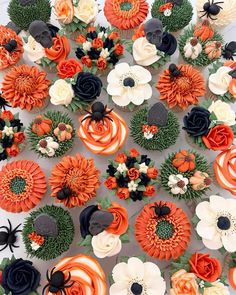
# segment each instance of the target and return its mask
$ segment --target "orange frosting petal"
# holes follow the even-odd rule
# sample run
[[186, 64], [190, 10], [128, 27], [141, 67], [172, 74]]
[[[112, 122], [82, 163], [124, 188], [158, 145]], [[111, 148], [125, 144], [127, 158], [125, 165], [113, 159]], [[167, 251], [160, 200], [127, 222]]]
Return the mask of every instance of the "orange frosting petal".
[[63, 60], [65, 60], [68, 55], [70, 52], [70, 45], [69, 41], [66, 36], [62, 36], [58, 35], [57, 36], [53, 38], [53, 46], [50, 48], [45, 48], [45, 52], [47, 57], [51, 60], [57, 63], [58, 63]]

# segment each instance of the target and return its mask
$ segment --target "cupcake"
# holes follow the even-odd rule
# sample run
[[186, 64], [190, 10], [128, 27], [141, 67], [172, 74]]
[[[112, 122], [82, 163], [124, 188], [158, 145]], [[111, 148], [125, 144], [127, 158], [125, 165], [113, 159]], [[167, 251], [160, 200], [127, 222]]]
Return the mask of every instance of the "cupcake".
[[[93, 258], [87, 255], [83, 254], [79, 254], [72, 257], [66, 257], [59, 261], [51, 271], [47, 271], [47, 278], [48, 282], [43, 289], [43, 294], [50, 294], [59, 292], [63, 292], [67, 294], [78, 294], [89, 295], [93, 294], [106, 295], [106, 291], [107, 289], [105, 273], [99, 263]], [[60, 283], [55, 286], [53, 278], [61, 278]]]
[[28, 30], [29, 27], [32, 21], [36, 20], [40, 20], [46, 22], [50, 21], [51, 13], [51, 5], [50, 0], [10, 0], [9, 3], [10, 1], [8, 8], [8, 14], [11, 21], [18, 27], [22, 30]]
[[41, 115], [36, 116], [28, 128], [27, 133], [29, 142], [32, 150], [36, 153], [41, 157], [50, 158], [63, 156], [68, 150], [72, 148], [73, 143], [75, 135], [75, 130], [72, 121], [66, 113], [62, 113], [58, 111], [51, 110], [46, 113]]
[[215, 151], [224, 151], [230, 148], [232, 144], [235, 137], [234, 133], [236, 126], [236, 116], [234, 111], [230, 105], [220, 100], [213, 101], [211, 100], [207, 100], [201, 104], [203, 105], [192, 108], [190, 112], [184, 117], [183, 122], [184, 126], [183, 128], [187, 134], [187, 141], [189, 138], [189, 143], [200, 148], [207, 149]]
[[156, 163], [145, 155], [140, 155], [138, 151], [134, 148], [130, 150], [123, 152], [117, 154], [115, 160], [109, 161], [110, 163], [104, 175], [105, 180], [104, 184], [109, 190], [113, 190], [118, 198], [136, 202], [134, 201], [141, 200], [152, 197], [156, 194], [156, 188], [158, 172], [154, 165]]
[[235, 102], [236, 98], [236, 62], [232, 61], [227, 61], [223, 62], [217, 61], [219, 62], [215, 62], [209, 70], [209, 72], [208, 87], [211, 93], [213, 99], [219, 99], [225, 102]]
[[102, 200], [96, 205], [91, 205], [82, 210], [80, 214], [80, 229], [81, 239], [78, 245], [86, 247], [89, 251], [93, 252], [96, 257], [101, 258], [111, 257], [116, 255], [121, 252], [122, 247], [122, 243], [129, 242], [128, 229], [128, 214], [126, 209], [118, 204], [119, 203], [112, 202], [107, 198]]
[[0, 111], [0, 160], [1, 161], [15, 157], [21, 152], [25, 145], [25, 136], [23, 124], [19, 118], [19, 114], [14, 114], [10, 111], [9, 110]]
[[160, 178], [161, 185], [163, 189], [169, 193], [172, 197], [186, 200], [190, 200], [200, 198], [206, 194], [210, 187], [212, 183], [210, 175], [210, 168], [205, 158], [201, 155], [194, 151], [182, 150], [178, 152], [169, 154], [165, 162], [161, 165]]
[[173, 112], [166, 109], [162, 103], [158, 102], [149, 108], [147, 107], [137, 111], [131, 119], [130, 125], [131, 135], [135, 143], [148, 150], [155, 150], [162, 151], [175, 144], [178, 136], [180, 132], [180, 128], [179, 124], [178, 119]]
[[118, 31], [122, 38], [130, 39], [135, 29], [137, 29], [140, 24], [145, 20], [148, 14], [149, 10], [148, 2], [145, 0], [105, 0], [104, 10], [104, 14], [107, 20], [111, 25], [113, 27]]
[[232, 253], [234, 254], [231, 254], [230, 261], [228, 267], [228, 280], [230, 284], [231, 287], [235, 290], [236, 290], [236, 253]]
[[152, 16], [161, 20], [163, 24], [167, 31], [174, 32], [182, 29], [188, 25], [192, 19], [193, 13], [193, 8], [190, 1], [188, 0], [179, 0], [175, 1], [171, 0], [155, 0], [152, 6], [151, 12]]
[[197, 70], [190, 65], [180, 65], [170, 64], [169, 68], [162, 73], [159, 78], [156, 85], [157, 90], [160, 92], [160, 100], [164, 100], [169, 108], [177, 110], [185, 110], [191, 105], [198, 104], [200, 97], [204, 96], [205, 92], [205, 84], [203, 75]]
[[225, 281], [225, 277], [223, 276], [221, 262], [216, 258], [212, 257], [207, 253], [198, 253], [191, 254], [187, 252], [186, 253], [173, 262], [171, 264], [172, 271], [171, 282], [171, 294], [183, 294], [189, 292], [186, 294], [215, 294], [230, 295], [228, 286]]
[[75, 156], [67, 156], [63, 158], [57, 165], [53, 167], [49, 181], [51, 189], [51, 196], [56, 199], [57, 202], [62, 203], [69, 208], [78, 207], [85, 205], [89, 201], [96, 196], [96, 191], [100, 185], [99, 178], [100, 172], [94, 165], [93, 159], [88, 159], [79, 154]]
[[2, 70], [16, 64], [21, 58], [23, 54], [24, 49], [23, 48], [23, 43], [22, 38], [15, 33], [12, 29], [5, 27], [7, 26], [0, 25], [0, 70]]
[[22, 259], [22, 258], [17, 259], [13, 256], [10, 258], [4, 258], [0, 263], [0, 271], [1, 275], [0, 288], [2, 294], [15, 294], [19, 295], [32, 294], [38, 294], [37, 289], [40, 285], [40, 281], [41, 277], [40, 272], [36, 269], [31, 261]]
[[0, 208], [9, 212], [15, 213], [26, 212], [30, 210], [36, 206], [40, 202], [47, 190], [46, 179], [45, 175], [38, 164], [32, 161], [28, 160], [17, 160], [9, 163], [2, 167], [0, 174]]
[[106, 75], [117, 63], [123, 56], [124, 50], [123, 42], [118, 33], [110, 28], [104, 28], [99, 25], [95, 27], [88, 27], [87, 31], [80, 34], [76, 40], [78, 46], [75, 53], [77, 57], [87, 70], [97, 74]]
[[158, 201], [146, 205], [136, 219], [135, 226], [135, 237], [144, 252], [155, 259], [166, 260], [176, 259], [184, 253], [187, 248], [190, 241], [191, 231], [191, 226], [186, 213], [182, 209], [177, 207], [174, 203]]
[[209, 197], [209, 201], [203, 201], [198, 204], [196, 208], [194, 220], [196, 228], [197, 233], [202, 240], [205, 247], [212, 250], [221, 250], [226, 251], [232, 253], [236, 251], [236, 200], [232, 199], [226, 199], [218, 195], [212, 195]]
[[47, 261], [55, 258], [59, 256], [68, 250], [73, 240], [74, 236], [74, 226], [73, 221], [68, 211], [64, 210], [63, 208], [51, 205], [47, 205], [37, 210], [30, 213], [29, 217], [26, 218], [23, 229], [22, 234], [27, 254], [33, 257]]
[[235, 179], [236, 171], [235, 163], [236, 159], [236, 146], [232, 146], [227, 150], [222, 152], [216, 156], [213, 166], [216, 180], [219, 185], [223, 188], [229, 191], [232, 195], [236, 196], [236, 177]]
[[143, 104], [152, 97], [152, 88], [150, 84], [152, 77], [150, 72], [144, 68], [137, 65], [131, 66], [127, 63], [118, 63], [115, 67], [107, 76], [107, 83], [108, 81], [107, 91], [113, 103], [120, 109], [126, 111], [133, 111]]
[[23, 110], [25, 109], [28, 111], [38, 111], [44, 108], [47, 104], [47, 97], [48, 97], [50, 81], [46, 79], [46, 72], [40, 70], [36, 67], [24, 64], [22, 65], [13, 67], [4, 77], [2, 83], [2, 87], [1, 89], [3, 98], [15, 108], [19, 107]]
[[112, 271], [112, 276], [114, 283], [111, 285], [109, 293], [110, 295], [125, 294], [140, 294], [151, 295], [153, 294], [164, 295], [166, 291], [166, 282], [165, 282], [160, 269], [157, 265], [151, 262], [144, 262], [140, 259], [136, 257], [131, 257], [125, 262], [121, 262], [115, 265]]
[[195, 66], [206, 66], [212, 63], [220, 58], [222, 54], [222, 50], [223, 38], [210, 24], [208, 20], [203, 20], [205, 21], [201, 21], [195, 25], [192, 25], [183, 32], [179, 39], [179, 49], [182, 57], [186, 62]]
[[113, 154], [119, 150], [123, 146], [128, 135], [128, 129], [127, 125], [125, 121], [119, 114], [115, 112], [111, 109], [109, 109], [100, 102], [97, 102], [92, 105], [90, 112], [89, 110], [87, 115], [80, 117], [80, 126], [78, 130], [78, 136], [83, 143], [89, 150], [95, 154], [109, 155]]
[[56, 79], [54, 83], [49, 90], [50, 100], [52, 104], [57, 106], [61, 105], [68, 109], [69, 111], [74, 112], [83, 112], [100, 96], [102, 89], [103, 84], [100, 78], [89, 72], [83, 72], [81, 71], [70, 78], [69, 77]]

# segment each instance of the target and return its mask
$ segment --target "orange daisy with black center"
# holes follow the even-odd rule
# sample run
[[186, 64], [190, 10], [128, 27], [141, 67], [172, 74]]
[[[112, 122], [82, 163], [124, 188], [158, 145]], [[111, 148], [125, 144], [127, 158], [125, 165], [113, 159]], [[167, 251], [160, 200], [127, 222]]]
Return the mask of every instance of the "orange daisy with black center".
[[170, 202], [157, 201], [157, 202], [146, 205], [136, 219], [135, 228], [135, 235], [137, 240], [144, 252], [145, 252], [150, 256], [158, 259], [165, 260], [176, 259], [184, 253], [187, 248], [190, 241], [191, 231], [191, 226], [186, 213], [182, 209], [177, 207], [174, 203]]

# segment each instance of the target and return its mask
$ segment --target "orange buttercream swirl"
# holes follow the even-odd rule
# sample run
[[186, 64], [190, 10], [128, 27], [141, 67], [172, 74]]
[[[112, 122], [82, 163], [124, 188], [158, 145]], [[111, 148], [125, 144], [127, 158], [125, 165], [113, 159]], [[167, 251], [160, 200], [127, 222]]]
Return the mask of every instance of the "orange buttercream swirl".
[[146, 18], [148, 14], [148, 4], [146, 0], [106, 0], [105, 3], [104, 9], [104, 13], [107, 19], [110, 23], [113, 26], [119, 29], [125, 30], [132, 29], [140, 25]]
[[68, 55], [70, 52], [70, 45], [69, 41], [66, 36], [55, 35], [57, 36], [53, 38], [53, 46], [50, 48], [45, 48], [45, 53], [47, 57], [48, 58], [56, 63], [58, 63], [61, 61], [65, 60]]
[[108, 115], [110, 119], [105, 117], [103, 120], [98, 122], [90, 120], [90, 117], [83, 121], [83, 120], [87, 115], [80, 117], [80, 126], [78, 130], [78, 136], [89, 150], [96, 154], [101, 154], [108, 155], [113, 154], [120, 149], [123, 145], [128, 135], [128, 128], [126, 123], [124, 119], [115, 112], [113, 111]]
[[225, 189], [231, 192], [231, 194], [235, 195], [236, 197], [236, 146], [232, 146], [230, 149], [222, 152], [217, 156], [214, 162], [214, 171], [216, 179], [220, 186]]

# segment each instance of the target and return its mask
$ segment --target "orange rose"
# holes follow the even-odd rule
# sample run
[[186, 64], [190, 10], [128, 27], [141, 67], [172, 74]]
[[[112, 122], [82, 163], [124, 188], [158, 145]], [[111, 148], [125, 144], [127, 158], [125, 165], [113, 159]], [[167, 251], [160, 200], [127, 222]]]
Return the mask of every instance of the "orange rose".
[[134, 168], [130, 168], [132, 169], [129, 169], [127, 173], [128, 177], [132, 180], [138, 179], [140, 174], [138, 170]]
[[61, 36], [57, 34], [57, 36], [53, 38], [53, 46], [50, 48], [45, 48], [45, 53], [48, 58], [53, 61], [57, 63], [58, 63], [62, 60], [65, 60], [68, 55], [70, 52], [70, 45], [69, 41], [66, 36]]
[[152, 179], [153, 179], [157, 178], [158, 174], [158, 170], [157, 169], [152, 167], [153, 168], [148, 168], [147, 172], [147, 176]]
[[15, 144], [14, 143], [11, 147], [7, 148], [6, 147], [6, 152], [8, 156], [12, 157], [16, 157], [19, 153], [20, 151], [19, 147]]
[[140, 155], [138, 151], [134, 148], [130, 150], [130, 156], [133, 157], [138, 157]]
[[236, 79], [232, 79], [229, 86], [229, 92], [236, 100]]
[[61, 60], [57, 66], [57, 74], [60, 78], [64, 79], [65, 78], [71, 78], [76, 74], [82, 71], [82, 65], [76, 60], [77, 59], [71, 58], [67, 60]]
[[121, 163], [125, 163], [126, 159], [127, 161], [127, 156], [123, 153], [118, 153], [115, 159], [116, 162]]
[[92, 26], [88, 27], [87, 30], [88, 32], [92, 32], [96, 31], [96, 27]]
[[190, 271], [195, 274], [198, 278], [202, 279], [205, 281], [210, 282], [214, 282], [220, 278], [222, 272], [222, 268], [220, 263], [218, 259], [209, 257], [209, 254], [196, 253], [191, 256], [189, 263], [191, 267]]
[[93, 39], [92, 43], [92, 47], [97, 48], [95, 49], [99, 48], [102, 48], [104, 43], [103, 44], [103, 40], [99, 38], [94, 38], [96, 39]]
[[114, 177], [109, 176], [104, 183], [104, 184], [107, 188], [111, 190], [112, 189], [116, 188], [117, 186], [116, 178]]
[[155, 193], [155, 187], [151, 185], [147, 185], [149, 186], [146, 186], [146, 189], [144, 193], [143, 192], [144, 196], [153, 197]]
[[118, 188], [117, 192], [117, 196], [121, 199], [125, 199], [129, 198], [130, 192], [129, 194], [128, 188]]
[[119, 32], [111, 32], [109, 36], [107, 37], [112, 40], [117, 39], [120, 37], [118, 33]]
[[81, 59], [82, 64], [86, 65], [89, 69], [92, 65], [92, 61], [89, 56], [85, 55], [87, 56], [83, 56]]
[[67, 288], [66, 289], [66, 294], [69, 295], [80, 295], [84, 293], [83, 288], [80, 283], [74, 282], [71, 287]]
[[16, 132], [18, 133], [14, 133], [14, 143], [18, 143], [18, 144], [22, 143], [25, 139], [25, 134], [22, 132]]
[[144, 26], [145, 25], [140, 25], [138, 29], [133, 32], [135, 32], [133, 36], [132, 35], [132, 40], [134, 41], [138, 39], [138, 38], [145, 37]]
[[99, 57], [97, 61], [96, 60], [96, 65], [99, 70], [103, 70], [107, 68], [107, 62], [103, 57]]
[[195, 274], [191, 273], [187, 273], [183, 268], [172, 275], [171, 280], [172, 284], [172, 288], [170, 290], [170, 295], [184, 295], [182, 294], [191, 295], [200, 295], [199, 288], [197, 283]]
[[68, 24], [72, 22], [74, 15], [74, 9], [71, 0], [55, 0], [54, 7], [54, 11], [59, 21], [60, 22], [64, 24]]
[[110, 226], [105, 230], [116, 235], [121, 235], [125, 233], [127, 231], [128, 227], [128, 214], [126, 209], [118, 204], [118, 203], [113, 202], [112, 205], [113, 206], [109, 208], [108, 211], [113, 214], [114, 219]]
[[114, 46], [114, 50], [117, 55], [122, 55], [124, 51], [124, 46], [123, 48], [122, 44], [118, 43]]
[[1, 119], [5, 120], [6, 118], [9, 122], [10, 121], [14, 119], [14, 116], [11, 111], [5, 110], [3, 111], [2, 111], [1, 115]]
[[81, 44], [85, 42], [86, 42], [86, 37], [84, 35], [80, 34], [76, 39], [77, 44], [78, 43], [82, 43]]

